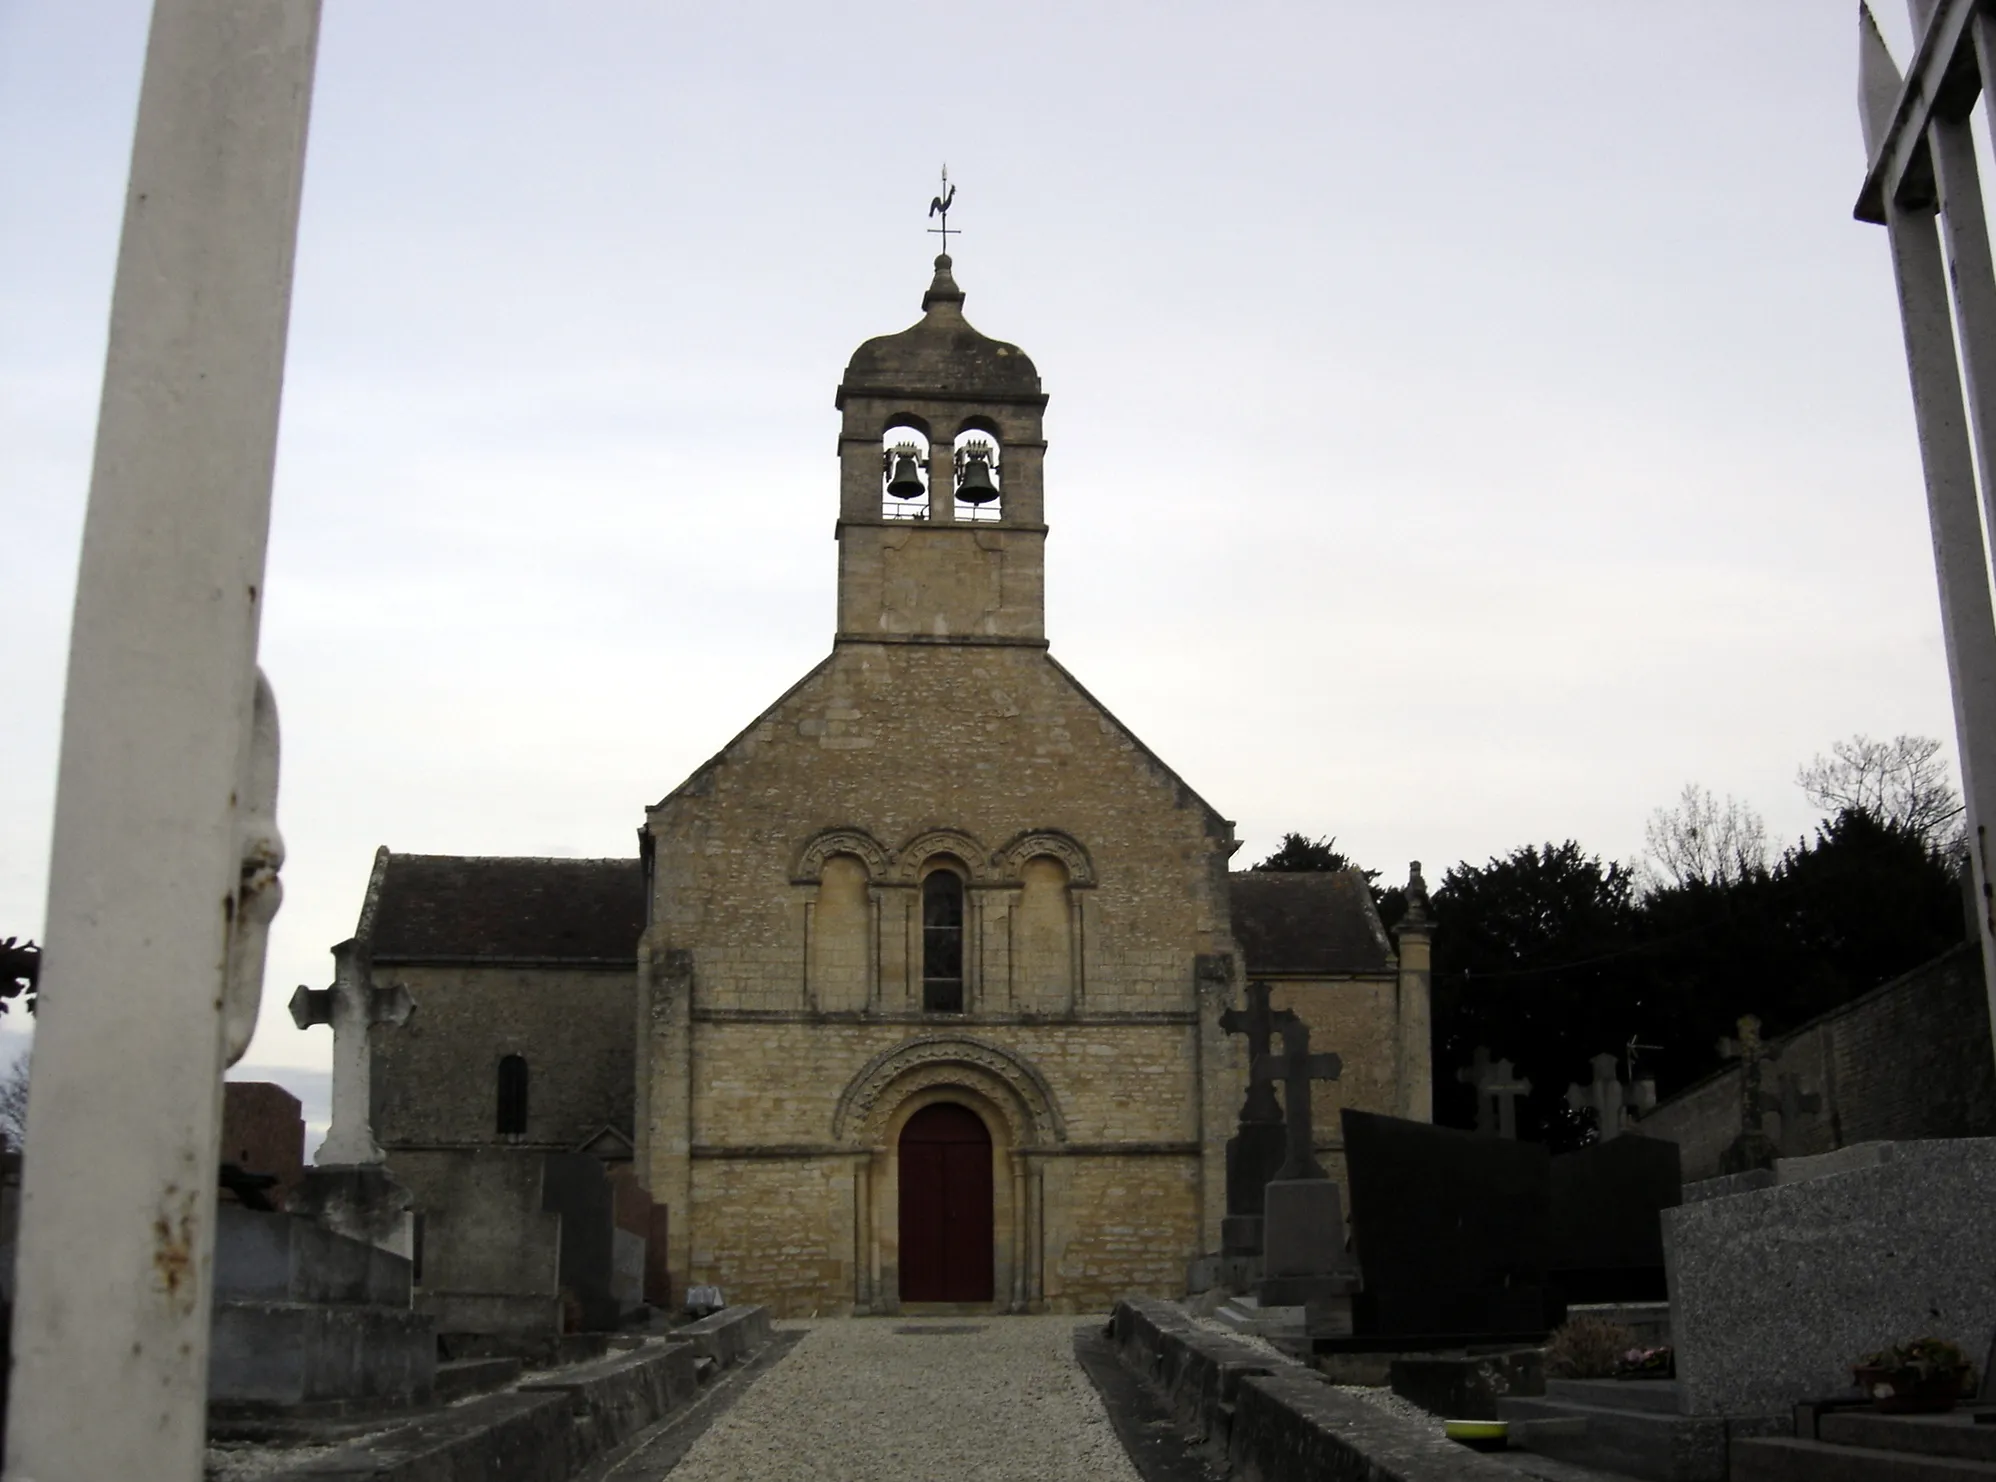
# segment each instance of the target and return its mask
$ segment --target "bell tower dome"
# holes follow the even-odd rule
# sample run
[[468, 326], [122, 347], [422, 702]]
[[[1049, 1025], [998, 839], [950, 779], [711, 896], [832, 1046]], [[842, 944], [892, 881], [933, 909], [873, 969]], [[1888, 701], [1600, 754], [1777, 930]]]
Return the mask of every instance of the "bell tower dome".
[[835, 406], [841, 411], [838, 637], [839, 642], [1009, 644], [1045, 647], [1043, 600], [1044, 555], [1042, 414], [1047, 400], [1032, 362], [1018, 347], [981, 334], [965, 318], [949, 255], [938, 256], [920, 322], [897, 334], [869, 339], [854, 353], [838, 390]]

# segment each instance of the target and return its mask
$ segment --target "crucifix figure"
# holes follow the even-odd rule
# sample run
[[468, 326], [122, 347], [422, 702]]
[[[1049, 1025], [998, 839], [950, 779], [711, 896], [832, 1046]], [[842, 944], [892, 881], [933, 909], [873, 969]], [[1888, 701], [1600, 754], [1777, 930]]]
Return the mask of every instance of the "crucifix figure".
[[1766, 1108], [1762, 1088], [1763, 1066], [1776, 1055], [1767, 1049], [1760, 1037], [1760, 1020], [1749, 1014], [1737, 1020], [1737, 1037], [1722, 1038], [1716, 1047], [1722, 1057], [1741, 1061], [1741, 1132], [1722, 1157], [1721, 1171], [1728, 1174], [1771, 1167], [1779, 1152], [1764, 1131], [1763, 1122]]
[[1219, 1026], [1228, 1035], [1241, 1034], [1246, 1035], [1250, 1073], [1249, 1085], [1239, 1116], [1240, 1123], [1281, 1123], [1283, 1115], [1274, 1092], [1273, 1080], [1260, 1074], [1261, 1063], [1270, 1056], [1272, 1037], [1297, 1016], [1290, 1010], [1271, 1010], [1270, 989], [1266, 982], [1258, 981], [1249, 984], [1246, 990], [1246, 1010], [1227, 1009], [1219, 1016]]
[[1477, 1130], [1479, 1134], [1516, 1140], [1514, 1099], [1532, 1092], [1531, 1081], [1517, 1077], [1509, 1059], [1491, 1061], [1488, 1046], [1478, 1046], [1473, 1054], [1472, 1066], [1457, 1070], [1457, 1081], [1475, 1086], [1477, 1094]]
[[1324, 1179], [1328, 1176], [1313, 1155], [1312, 1080], [1337, 1080], [1341, 1073], [1341, 1058], [1333, 1052], [1311, 1053], [1309, 1047], [1309, 1025], [1293, 1014], [1279, 1026], [1284, 1051], [1281, 1055], [1266, 1054], [1256, 1058], [1253, 1067], [1255, 1078], [1284, 1081], [1284, 1107], [1288, 1146], [1286, 1160], [1276, 1175], [1276, 1180]]
[[1590, 1058], [1593, 1079], [1590, 1086], [1570, 1085], [1565, 1095], [1567, 1105], [1577, 1112], [1592, 1110], [1596, 1116], [1599, 1140], [1607, 1141], [1627, 1130], [1630, 1118], [1626, 1089], [1618, 1077], [1618, 1057], [1610, 1052]]

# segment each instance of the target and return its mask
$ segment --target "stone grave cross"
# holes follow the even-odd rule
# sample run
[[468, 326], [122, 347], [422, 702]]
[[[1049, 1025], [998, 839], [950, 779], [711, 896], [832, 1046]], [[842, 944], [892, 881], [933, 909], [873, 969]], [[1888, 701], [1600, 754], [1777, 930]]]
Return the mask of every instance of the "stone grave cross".
[[1240, 1123], [1279, 1123], [1284, 1119], [1275, 1095], [1273, 1079], [1261, 1072], [1262, 1061], [1270, 1058], [1271, 1038], [1297, 1017], [1291, 1010], [1272, 1010], [1270, 1006], [1270, 987], [1265, 981], [1255, 981], [1246, 988], [1246, 1010], [1227, 1009], [1220, 1015], [1219, 1025], [1226, 1034], [1244, 1034], [1247, 1038], [1250, 1073], [1249, 1085], [1239, 1116]]
[[1518, 1096], [1531, 1094], [1532, 1082], [1517, 1077], [1509, 1059], [1491, 1061], [1488, 1046], [1478, 1046], [1474, 1052], [1471, 1066], [1457, 1070], [1458, 1082], [1474, 1085], [1477, 1092], [1477, 1131], [1484, 1136], [1494, 1135], [1509, 1140], [1516, 1140], [1514, 1101]]
[[1654, 1082], [1639, 1082], [1626, 1087], [1617, 1076], [1618, 1057], [1611, 1052], [1591, 1057], [1592, 1086], [1570, 1085], [1565, 1095], [1568, 1106], [1577, 1112], [1595, 1111], [1600, 1141], [1609, 1140], [1628, 1130], [1633, 1120], [1633, 1111], [1653, 1105]]
[[1743, 1132], [1760, 1131], [1765, 1108], [1762, 1090], [1763, 1065], [1774, 1057], [1766, 1048], [1760, 1036], [1761, 1023], [1757, 1016], [1747, 1015], [1737, 1021], [1737, 1037], [1723, 1037], [1716, 1046], [1722, 1058], [1739, 1060], [1741, 1064], [1741, 1119]]
[[1771, 1166], [1778, 1153], [1762, 1127], [1766, 1107], [1762, 1087], [1763, 1066], [1775, 1057], [1760, 1038], [1760, 1020], [1749, 1014], [1737, 1020], [1737, 1037], [1722, 1038], [1716, 1047], [1723, 1058], [1741, 1061], [1741, 1132], [1722, 1157], [1721, 1171], [1728, 1174]]
[[323, 1024], [334, 1031], [334, 1057], [330, 1120], [326, 1137], [315, 1155], [316, 1166], [357, 1166], [382, 1164], [386, 1157], [372, 1136], [370, 1031], [376, 1024], [400, 1025], [407, 1020], [415, 1005], [405, 985], [398, 983], [382, 989], [371, 985], [371, 962], [361, 953], [358, 942], [351, 939], [334, 946], [335, 980], [331, 988], [316, 990], [300, 985], [288, 1005], [292, 1019], [300, 1030]]
[[1284, 1081], [1284, 1106], [1288, 1145], [1286, 1160], [1275, 1176], [1277, 1181], [1328, 1178], [1326, 1172], [1315, 1160], [1313, 1143], [1312, 1084], [1313, 1080], [1337, 1080], [1341, 1073], [1341, 1058], [1333, 1052], [1310, 1053], [1310, 1026], [1293, 1014], [1279, 1026], [1284, 1054], [1259, 1056], [1253, 1066], [1256, 1077]]

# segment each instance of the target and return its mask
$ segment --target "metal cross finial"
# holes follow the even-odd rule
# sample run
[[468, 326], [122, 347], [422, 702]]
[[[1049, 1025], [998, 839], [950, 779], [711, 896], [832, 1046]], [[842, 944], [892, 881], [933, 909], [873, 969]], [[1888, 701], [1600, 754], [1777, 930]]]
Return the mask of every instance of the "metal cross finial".
[[948, 236], [954, 234], [961, 234], [960, 229], [950, 229], [947, 225], [947, 215], [952, 205], [956, 191], [949, 181], [945, 163], [941, 177], [941, 193], [933, 198], [928, 213], [932, 217], [941, 217], [940, 227], [927, 229], [929, 233], [943, 235], [943, 253], [948, 254]]

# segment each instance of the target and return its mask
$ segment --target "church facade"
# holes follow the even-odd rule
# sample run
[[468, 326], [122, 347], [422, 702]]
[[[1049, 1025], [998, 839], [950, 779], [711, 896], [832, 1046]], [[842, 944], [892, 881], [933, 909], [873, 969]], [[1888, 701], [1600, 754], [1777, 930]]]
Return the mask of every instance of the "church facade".
[[1234, 828], [1051, 657], [1043, 619], [1045, 394], [1026, 355], [971, 328], [945, 256], [912, 328], [862, 344], [841, 382], [838, 621], [830, 654], [646, 815], [637, 861], [452, 860], [382, 853], [360, 939], [378, 980], [407, 982], [419, 1012], [373, 1037], [375, 1127], [440, 1256], [471, 1237], [463, 1192], [474, 1166], [490, 1181], [509, 1155], [582, 1148], [621, 1162], [669, 1213], [668, 1261], [675, 1283], [708, 1283], [786, 1313], [887, 1312], [938, 1302], [1002, 1311], [1097, 1309], [1129, 1292], [1182, 1293], [1188, 1260], [1216, 1248], [1225, 1201], [1225, 1147], [1246, 1082], [1243, 1048], [1217, 1025], [1250, 977], [1265, 978], [1345, 1063], [1341, 1080], [1318, 1085], [1316, 1127], [1335, 1176], [1339, 1105], [1427, 1118], [1430, 1104], [1426, 927], [1417, 913], [1391, 942], [1358, 874], [1234, 874]]

